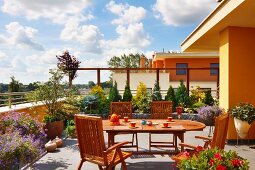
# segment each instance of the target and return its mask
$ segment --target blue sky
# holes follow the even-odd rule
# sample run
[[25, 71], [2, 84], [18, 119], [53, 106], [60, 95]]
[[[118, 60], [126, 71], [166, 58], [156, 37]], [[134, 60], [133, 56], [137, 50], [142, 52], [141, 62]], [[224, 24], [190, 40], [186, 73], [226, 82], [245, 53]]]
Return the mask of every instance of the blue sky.
[[[10, 76], [15, 76], [16, 79], [25, 84], [36, 81], [46, 81], [49, 75], [48, 73], [49, 69], [56, 68], [56, 55], [61, 55], [66, 49], [81, 61], [81, 67], [107, 67], [107, 61], [115, 55], [134, 53], [144, 53], [149, 59], [154, 52], [161, 52], [163, 48], [167, 51], [180, 51], [180, 44], [191, 32], [217, 5], [216, 0], [139, 0], [114, 0], [37, 0], [0, 0], [0, 72], [1, 76], [0, 83], [10, 83]], [[86, 83], [91, 80], [96, 82], [96, 72], [79, 71], [74, 83]], [[109, 72], [102, 72], [102, 81], [108, 80]]]

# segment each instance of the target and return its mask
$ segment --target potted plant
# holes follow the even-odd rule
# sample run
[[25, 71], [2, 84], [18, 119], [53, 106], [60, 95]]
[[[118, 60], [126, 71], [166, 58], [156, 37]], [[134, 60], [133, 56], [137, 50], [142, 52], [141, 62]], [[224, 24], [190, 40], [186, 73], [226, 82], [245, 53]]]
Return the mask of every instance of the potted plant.
[[245, 159], [241, 157], [234, 151], [228, 150], [230, 151], [225, 151], [220, 149], [214, 148], [215, 149], [203, 150], [196, 150], [191, 156], [189, 152], [183, 152], [182, 157], [183, 158], [177, 165], [180, 170], [195, 169], [201, 169], [220, 170], [225, 170], [229, 169], [234, 170], [248, 170], [249, 168], [249, 162]]
[[46, 83], [39, 84], [38, 88], [36, 90], [29, 94], [29, 97], [38, 102], [38, 101], [42, 102], [45, 106], [47, 110], [43, 120], [46, 125], [45, 127], [47, 136], [49, 139], [53, 139], [57, 136], [61, 136], [63, 131], [64, 125], [63, 121], [64, 117], [62, 109], [63, 101], [63, 100], [67, 95], [67, 93], [64, 88], [64, 84], [62, 83], [63, 73], [59, 70], [53, 71], [55, 70], [50, 70], [51, 77], [49, 79]]
[[253, 105], [248, 103], [241, 103], [236, 106], [230, 109], [229, 110], [230, 116], [231, 114], [234, 118], [234, 122], [236, 130], [238, 134], [241, 138], [245, 138], [248, 134], [248, 132], [250, 128], [250, 126], [255, 119], [255, 109]]

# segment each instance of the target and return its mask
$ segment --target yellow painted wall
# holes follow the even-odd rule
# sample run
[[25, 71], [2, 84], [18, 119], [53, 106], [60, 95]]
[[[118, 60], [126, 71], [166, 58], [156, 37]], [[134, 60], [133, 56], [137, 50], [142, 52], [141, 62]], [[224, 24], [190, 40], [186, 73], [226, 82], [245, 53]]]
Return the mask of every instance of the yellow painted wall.
[[[255, 55], [255, 28], [235, 27], [228, 27], [220, 33], [220, 102], [220, 106], [226, 109], [228, 109], [236, 105], [241, 102], [247, 102], [251, 103], [255, 106], [255, 70]], [[230, 119], [230, 122], [227, 139], [236, 139], [237, 137], [236, 132], [234, 128], [233, 119]], [[249, 133], [250, 138], [255, 139], [255, 123], [251, 128]]]
[[[17, 112], [23, 113], [22, 112], [28, 113], [33, 117], [39, 118], [37, 119], [41, 122], [43, 122], [43, 118], [46, 112], [46, 110], [45, 106], [41, 105], [37, 106], [34, 106], [33, 110], [32, 108], [26, 108], [15, 110]], [[11, 112], [7, 112], [5, 113], [0, 113], [0, 118], [5, 115], [7, 114], [11, 114]]]

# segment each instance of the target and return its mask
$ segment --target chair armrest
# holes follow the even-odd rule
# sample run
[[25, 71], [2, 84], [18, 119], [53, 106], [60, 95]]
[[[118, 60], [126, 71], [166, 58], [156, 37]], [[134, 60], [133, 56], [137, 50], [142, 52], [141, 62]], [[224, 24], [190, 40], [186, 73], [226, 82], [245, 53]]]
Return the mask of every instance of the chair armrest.
[[212, 141], [212, 138], [207, 137], [203, 136], [195, 136], [195, 138], [205, 140]]
[[110, 147], [105, 151], [106, 154], [112, 151], [117, 148], [119, 148], [124, 145], [128, 144], [130, 142], [125, 141], [127, 142], [123, 142], [117, 143]]
[[178, 144], [181, 146], [190, 148], [195, 149], [197, 148], [197, 146], [183, 143]]

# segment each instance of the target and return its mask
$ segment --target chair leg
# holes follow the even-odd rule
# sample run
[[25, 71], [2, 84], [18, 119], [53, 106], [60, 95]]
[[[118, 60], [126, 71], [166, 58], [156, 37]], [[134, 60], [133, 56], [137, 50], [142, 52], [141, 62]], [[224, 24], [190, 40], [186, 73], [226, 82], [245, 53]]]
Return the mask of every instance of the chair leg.
[[151, 133], [149, 133], [149, 151], [151, 151]]
[[137, 133], [135, 134], [136, 138], [136, 146], [138, 152], [138, 134]]
[[124, 161], [122, 161], [121, 165], [122, 163], [122, 170], [127, 170], [126, 162]]
[[78, 167], [77, 170], [80, 170], [82, 166], [85, 161], [86, 160], [81, 159]]

